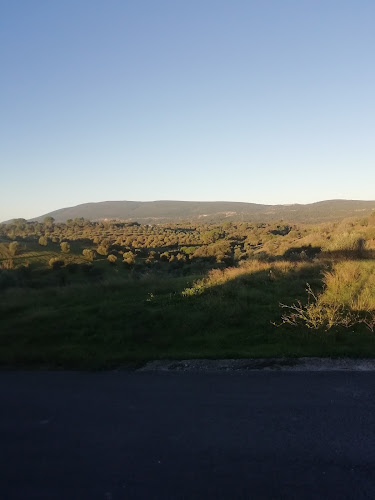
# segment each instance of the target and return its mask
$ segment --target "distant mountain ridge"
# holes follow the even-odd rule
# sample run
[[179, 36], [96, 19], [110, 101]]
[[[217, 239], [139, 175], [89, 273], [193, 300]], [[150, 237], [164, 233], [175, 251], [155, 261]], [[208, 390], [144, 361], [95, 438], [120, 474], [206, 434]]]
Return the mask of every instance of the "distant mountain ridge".
[[63, 208], [30, 220], [41, 221], [46, 217], [51, 216], [58, 222], [66, 222], [67, 220], [81, 217], [94, 221], [109, 219], [116, 219], [124, 221], [136, 221], [144, 223], [156, 223], [190, 221], [204, 221], [208, 222], [231, 221], [240, 221], [263, 222], [282, 220], [289, 222], [314, 222], [337, 221], [347, 217], [360, 216], [366, 217], [375, 207], [375, 201], [349, 200], [329, 200], [308, 204], [276, 205], [269, 205], [240, 202], [206, 202], [161, 200], [149, 202], [125, 201], [108, 201], [82, 204], [72, 207]]

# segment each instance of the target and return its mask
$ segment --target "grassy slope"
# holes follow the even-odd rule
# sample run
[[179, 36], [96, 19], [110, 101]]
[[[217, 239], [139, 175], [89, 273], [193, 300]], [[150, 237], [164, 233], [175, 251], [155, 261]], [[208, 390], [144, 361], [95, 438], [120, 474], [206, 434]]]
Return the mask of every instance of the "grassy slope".
[[59, 258], [64, 260], [66, 264], [74, 262], [77, 263], [84, 263], [88, 261], [82, 255], [82, 247], [74, 242], [71, 244], [71, 251], [65, 254], [61, 252], [60, 245], [49, 242], [47, 246], [43, 247], [35, 242], [28, 242], [26, 250], [21, 250], [17, 255], [13, 256], [9, 252], [8, 247], [9, 243], [0, 242], [0, 261], [12, 259], [16, 267], [22, 265], [30, 265], [34, 268], [44, 268], [48, 267], [49, 260], [52, 258]]
[[104, 282], [79, 284], [79, 276], [74, 278], [69, 286], [38, 289], [12, 288], [2, 292], [0, 307], [1, 328], [0, 333], [0, 363], [4, 366], [33, 366], [84, 368], [101, 368], [119, 365], [123, 363], [159, 358], [176, 358], [207, 357], [211, 358], [281, 356], [375, 356], [375, 335], [363, 328], [356, 330], [335, 330], [320, 332], [290, 327], [277, 328], [271, 323], [280, 319], [279, 302], [290, 303], [305, 296], [306, 281], [316, 289], [321, 287], [321, 264], [300, 264], [293, 265], [262, 267], [227, 272], [223, 280], [216, 271], [200, 288], [183, 297], [181, 292], [192, 285], [192, 278], [146, 278], [134, 282], [123, 270], [116, 272], [117, 266], [109, 271]]

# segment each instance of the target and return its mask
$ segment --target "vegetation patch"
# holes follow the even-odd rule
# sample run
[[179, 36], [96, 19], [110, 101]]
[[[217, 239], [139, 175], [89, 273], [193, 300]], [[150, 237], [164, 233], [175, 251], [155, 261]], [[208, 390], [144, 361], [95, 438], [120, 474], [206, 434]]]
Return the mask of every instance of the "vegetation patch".
[[322, 292], [315, 294], [307, 284], [307, 291], [308, 299], [306, 305], [299, 301], [291, 305], [280, 304], [286, 311], [282, 316], [282, 324], [287, 324], [295, 326], [305, 326], [310, 329], [320, 329], [329, 330], [335, 327], [351, 328], [357, 325], [363, 324], [373, 333], [375, 325], [375, 262], [366, 262], [345, 261], [334, 265], [332, 271], [325, 271], [322, 280], [324, 288]]
[[337, 356], [370, 357], [375, 355], [374, 313], [375, 309], [375, 216], [317, 225], [276, 223], [226, 222], [219, 224], [185, 222], [176, 224], [141, 224], [119, 221], [91, 222], [84, 219], [71, 220], [64, 224], [48, 219], [42, 223], [19, 220], [0, 226], [0, 364], [4, 366], [23, 366], [75, 368], [105, 368], [154, 359], [225, 358], [269, 358], [311, 356]]

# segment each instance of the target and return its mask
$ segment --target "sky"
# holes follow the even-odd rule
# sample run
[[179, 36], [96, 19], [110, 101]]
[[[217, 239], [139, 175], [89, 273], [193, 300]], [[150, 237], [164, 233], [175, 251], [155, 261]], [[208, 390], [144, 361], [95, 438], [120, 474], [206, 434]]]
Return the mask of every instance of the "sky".
[[0, 221], [18, 217], [30, 218], [61, 208], [87, 202], [111, 200], [163, 200], [239, 201], [272, 204], [307, 203], [327, 199], [375, 199], [375, 2], [370, 0], [94, 0], [14, 0], [0, 2]]

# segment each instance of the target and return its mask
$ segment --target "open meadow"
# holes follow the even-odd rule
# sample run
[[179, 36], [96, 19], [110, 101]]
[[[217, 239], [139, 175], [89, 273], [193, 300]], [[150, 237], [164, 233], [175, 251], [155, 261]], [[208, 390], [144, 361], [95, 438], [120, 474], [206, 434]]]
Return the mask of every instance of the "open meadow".
[[375, 350], [375, 216], [371, 214], [361, 219], [347, 219], [341, 222], [310, 225], [292, 225], [284, 222], [259, 224], [227, 222], [218, 224], [190, 223], [144, 225], [117, 221], [90, 222], [83, 219], [68, 220], [66, 224], [56, 223], [50, 217], [42, 223], [17, 220], [0, 226], [0, 362], [3, 367], [104, 368], [137, 364], [152, 359], [325, 356], [374, 357]]

